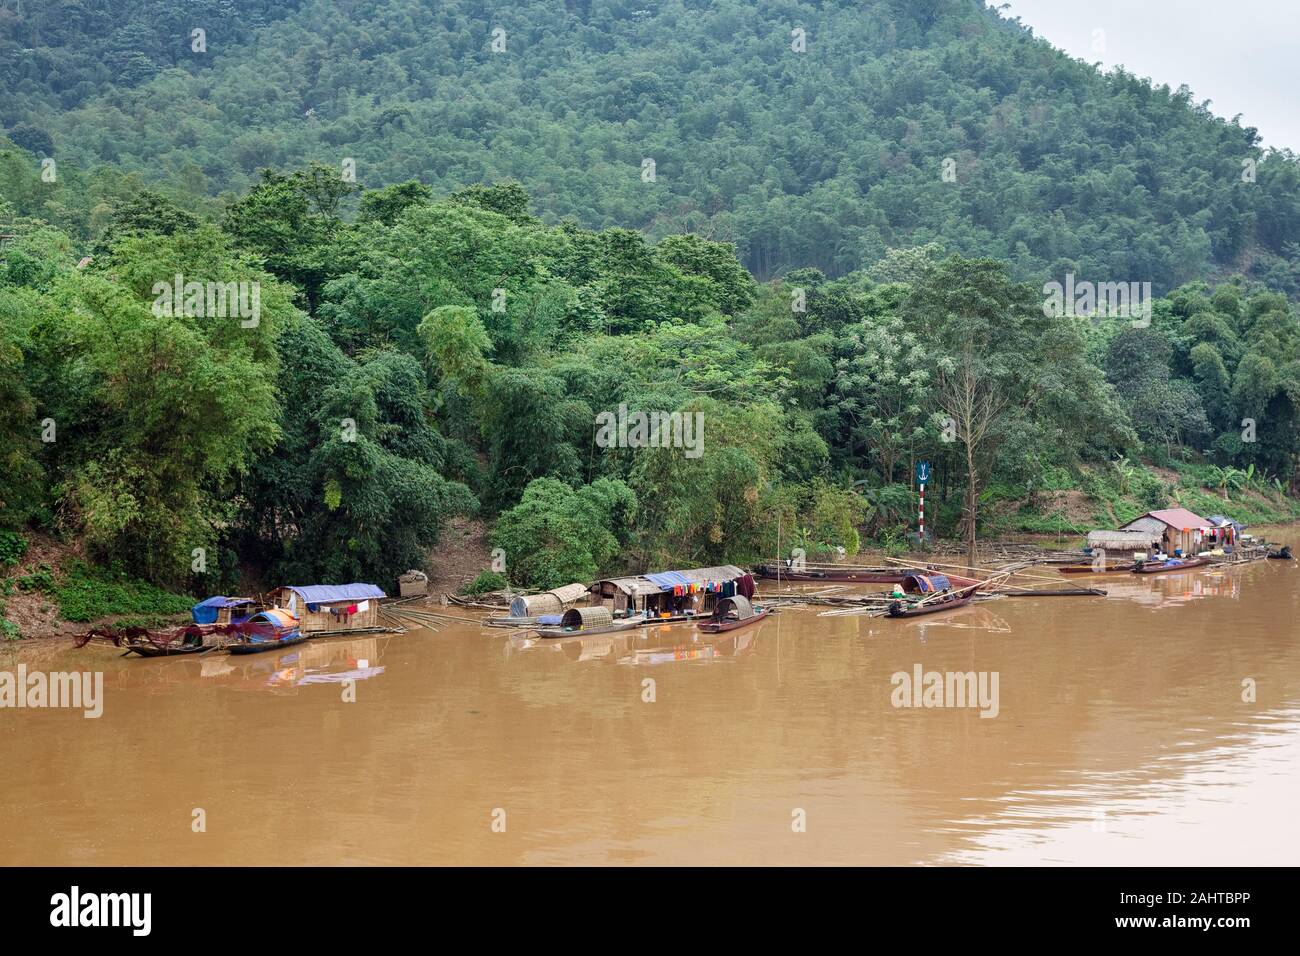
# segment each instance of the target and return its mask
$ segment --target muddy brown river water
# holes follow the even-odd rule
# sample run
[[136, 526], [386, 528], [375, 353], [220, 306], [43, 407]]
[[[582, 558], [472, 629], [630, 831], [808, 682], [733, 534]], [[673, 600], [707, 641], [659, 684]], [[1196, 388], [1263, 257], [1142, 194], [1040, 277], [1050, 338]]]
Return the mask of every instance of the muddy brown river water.
[[[1296, 864], [1300, 857], [1300, 567], [1268, 561], [1234, 569], [1088, 579], [1110, 590], [1106, 599], [994, 599], [924, 619], [896, 621], [788, 609], [748, 629], [710, 639], [683, 625], [578, 641], [530, 641], [470, 624], [388, 637], [325, 640], [250, 658], [122, 659], [112, 648], [38, 644], [0, 649], [0, 669], [104, 671], [103, 715], [91, 720], [74, 710], [0, 709], [0, 864], [954, 864]], [[973, 672], [998, 693], [993, 706], [902, 706], [901, 677], [922, 672]]]

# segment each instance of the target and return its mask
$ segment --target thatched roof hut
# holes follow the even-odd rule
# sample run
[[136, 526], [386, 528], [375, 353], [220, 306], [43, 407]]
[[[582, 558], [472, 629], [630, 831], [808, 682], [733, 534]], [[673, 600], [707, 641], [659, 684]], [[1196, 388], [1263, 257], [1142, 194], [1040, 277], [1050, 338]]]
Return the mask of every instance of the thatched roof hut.
[[1145, 530], [1095, 530], [1088, 533], [1087, 540], [1088, 546], [1093, 549], [1122, 552], [1147, 550], [1161, 539], [1162, 532]]

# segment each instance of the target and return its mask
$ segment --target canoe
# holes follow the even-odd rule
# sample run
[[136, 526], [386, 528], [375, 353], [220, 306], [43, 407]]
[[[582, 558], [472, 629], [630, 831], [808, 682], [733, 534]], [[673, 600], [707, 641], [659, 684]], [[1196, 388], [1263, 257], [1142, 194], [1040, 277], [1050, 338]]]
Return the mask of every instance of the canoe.
[[161, 646], [150, 643], [130, 644], [126, 650], [127, 655], [133, 653], [146, 658], [202, 654], [216, 649], [216, 645], [192, 644], [188, 645], [178, 644]]
[[1132, 568], [1131, 573], [1142, 574], [1154, 574], [1178, 571], [1194, 568], [1210, 564], [1209, 559], [1203, 558], [1180, 559], [1177, 563], [1163, 562], [1154, 563], [1150, 562]]
[[1132, 564], [1127, 564], [1120, 566], [1109, 566], [1103, 569], [1097, 569], [1090, 565], [1077, 565], [1061, 566], [1057, 568], [1058, 572], [1065, 574], [1108, 574], [1129, 573], [1132, 569]]
[[941, 601], [937, 601], [917, 606], [908, 606], [897, 600], [888, 606], [887, 616], [897, 618], [915, 617], [942, 611], [957, 609], [966, 605], [975, 598], [973, 593], [968, 592], [960, 596]]
[[642, 619], [638, 619], [617, 621], [611, 624], [584, 628], [580, 627], [548, 627], [538, 629], [536, 633], [542, 638], [555, 638], [580, 637], [622, 632], [637, 628], [643, 623]]
[[779, 569], [771, 565], [762, 565], [756, 572], [757, 576], [766, 579], [778, 579], [792, 583], [811, 582], [850, 583], [901, 583], [904, 577], [913, 571], [906, 569], [883, 568], [879, 569], [814, 569], [796, 572]]
[[715, 620], [705, 619], [698, 624], [699, 630], [709, 633], [719, 633], [738, 629], [757, 622], [773, 613], [771, 608], [756, 609], [752, 616], [742, 619], [732, 619], [719, 621]]
[[680, 614], [667, 617], [644, 616], [639, 618], [641, 627], [653, 627], [659, 625], [669, 626], [667, 625], [687, 624], [709, 619], [709, 614]]
[[264, 652], [298, 644], [308, 640], [306, 636], [296, 634], [287, 638], [258, 641], [250, 641], [231, 644], [227, 648], [232, 655], [244, 655]]

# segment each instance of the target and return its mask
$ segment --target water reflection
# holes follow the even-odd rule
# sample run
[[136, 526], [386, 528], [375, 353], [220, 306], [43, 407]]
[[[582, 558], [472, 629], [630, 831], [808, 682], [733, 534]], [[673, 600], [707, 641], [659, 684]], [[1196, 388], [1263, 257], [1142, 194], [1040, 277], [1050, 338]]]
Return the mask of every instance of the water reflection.
[[239, 656], [217, 653], [195, 658], [130, 659], [112, 672], [111, 679], [116, 687], [124, 690], [135, 687], [153, 690], [198, 685], [234, 690], [294, 695], [305, 686], [365, 680], [382, 675], [387, 669], [377, 663], [384, 655], [390, 636], [374, 636], [362, 638], [328, 638], [294, 646], [282, 652], [269, 651], [259, 655]]
[[506, 655], [533, 655], [558, 656], [574, 662], [602, 661], [626, 665], [651, 665], [720, 660], [738, 657], [752, 651], [759, 634], [768, 623], [777, 619], [773, 616], [748, 627], [720, 634], [707, 634], [689, 624], [649, 625], [630, 631], [609, 634], [548, 639], [529, 634], [515, 634], [506, 642]]

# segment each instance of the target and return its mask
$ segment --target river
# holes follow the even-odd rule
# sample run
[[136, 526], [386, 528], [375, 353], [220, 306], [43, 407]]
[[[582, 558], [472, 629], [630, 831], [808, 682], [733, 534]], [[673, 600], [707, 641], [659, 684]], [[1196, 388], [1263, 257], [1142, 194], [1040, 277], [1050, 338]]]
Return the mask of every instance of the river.
[[[0, 788], [0, 862], [7, 864], [1058, 864], [1293, 864], [1300, 860], [1300, 568], [1270, 560], [1234, 569], [1087, 579], [1110, 590], [1106, 598], [993, 599], [917, 621], [818, 616], [821, 609], [787, 610], [719, 640], [683, 626], [642, 629], [634, 634], [546, 643], [468, 624], [391, 636], [326, 640], [248, 658], [124, 659], [113, 648], [32, 642], [0, 650], [0, 669], [101, 670], [104, 674], [103, 714], [95, 720], [69, 709], [0, 709], [4, 780]], [[899, 678], [921, 671], [997, 674], [997, 708], [900, 706]]]

